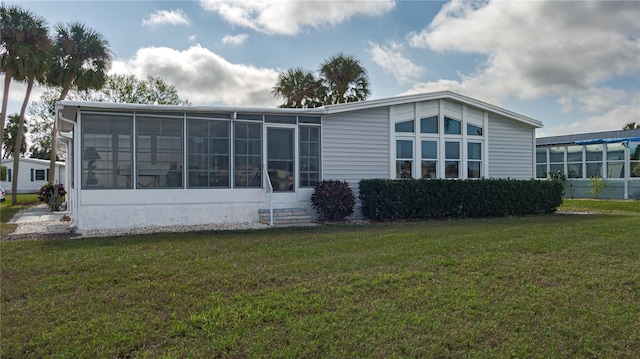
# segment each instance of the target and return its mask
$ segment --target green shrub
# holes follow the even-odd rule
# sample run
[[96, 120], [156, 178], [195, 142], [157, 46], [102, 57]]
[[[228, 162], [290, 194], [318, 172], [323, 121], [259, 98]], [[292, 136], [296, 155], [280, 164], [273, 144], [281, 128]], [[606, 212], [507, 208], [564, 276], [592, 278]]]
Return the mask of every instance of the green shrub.
[[589, 194], [593, 194], [595, 199], [598, 199], [600, 194], [605, 188], [609, 186], [609, 185], [606, 181], [606, 180], [598, 176], [591, 176], [593, 177], [589, 177], [590, 183], [589, 185], [591, 189], [585, 193]]
[[63, 202], [63, 198], [66, 194], [66, 190], [62, 184], [58, 184], [52, 185], [48, 183], [45, 183], [38, 192], [38, 197], [40, 201], [46, 203], [53, 210], [59, 210], [60, 206]]
[[355, 204], [355, 197], [350, 187], [346, 181], [329, 180], [319, 182], [315, 187], [315, 191], [312, 195], [311, 200], [313, 207], [318, 213], [321, 219], [328, 221], [338, 221], [342, 220], [353, 213]]
[[518, 215], [553, 212], [561, 204], [564, 187], [560, 181], [552, 181], [497, 179], [463, 180], [423, 179], [393, 180], [376, 179], [372, 180], [361, 180], [359, 184], [363, 214], [370, 219], [378, 220], [401, 219], [422, 219], [452, 217], [480, 217]]

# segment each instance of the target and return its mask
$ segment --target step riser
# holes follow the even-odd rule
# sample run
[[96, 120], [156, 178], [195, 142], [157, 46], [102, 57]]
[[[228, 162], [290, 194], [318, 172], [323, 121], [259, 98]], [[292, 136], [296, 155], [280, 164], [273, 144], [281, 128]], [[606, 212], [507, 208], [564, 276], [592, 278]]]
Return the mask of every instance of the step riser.
[[[279, 209], [273, 209], [273, 224], [302, 224], [311, 223], [311, 217], [306, 214], [306, 209], [300, 208], [281, 208]], [[259, 222], [263, 224], [270, 224], [271, 215], [271, 211], [268, 209], [259, 209]]]

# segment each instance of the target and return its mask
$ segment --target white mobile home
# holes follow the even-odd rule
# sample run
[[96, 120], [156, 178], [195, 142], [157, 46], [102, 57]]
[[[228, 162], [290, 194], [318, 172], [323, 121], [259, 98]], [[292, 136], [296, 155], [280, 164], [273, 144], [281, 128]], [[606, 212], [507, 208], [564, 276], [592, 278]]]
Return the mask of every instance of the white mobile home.
[[[48, 160], [29, 158], [20, 158], [18, 174], [18, 193], [33, 193], [38, 192], [43, 185], [47, 183], [50, 169], [50, 161]], [[0, 185], [5, 191], [10, 192], [12, 188], [13, 165], [14, 159], [10, 158], [1, 161], [1, 165], [7, 167], [6, 179], [0, 181]], [[65, 162], [56, 162], [55, 183], [65, 184]]]
[[600, 198], [618, 199], [640, 199], [640, 129], [633, 129], [547, 137], [537, 139], [536, 160], [536, 178], [546, 178], [552, 173], [565, 175], [567, 179], [565, 197], [592, 198], [590, 183], [593, 177], [604, 179], [607, 186], [600, 194]]
[[189, 225], [230, 222], [257, 222], [260, 208], [310, 208], [310, 198], [317, 181], [333, 179], [348, 181], [357, 194], [358, 181], [365, 178], [509, 178], [529, 179], [535, 176], [535, 129], [541, 127], [541, 122], [477, 100], [451, 92], [437, 92], [305, 109], [191, 106], [160, 106], [62, 101], [57, 106], [59, 128], [67, 149], [69, 183], [67, 190], [68, 209], [78, 230], [151, 226]]

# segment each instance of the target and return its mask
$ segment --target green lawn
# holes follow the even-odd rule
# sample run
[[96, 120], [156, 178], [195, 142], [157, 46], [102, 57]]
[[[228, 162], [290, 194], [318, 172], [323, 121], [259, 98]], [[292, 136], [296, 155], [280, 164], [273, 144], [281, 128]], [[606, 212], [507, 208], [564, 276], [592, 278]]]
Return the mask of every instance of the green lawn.
[[19, 210], [24, 209], [31, 205], [38, 204], [39, 202], [37, 194], [17, 194], [17, 204], [14, 206], [11, 205], [11, 195], [6, 193], [6, 201], [0, 203], [0, 237], [3, 237], [8, 234], [13, 232], [16, 229], [17, 225], [9, 224], [7, 223]]
[[563, 209], [600, 211], [598, 215], [555, 214], [523, 217], [285, 228], [253, 231], [164, 234], [108, 238], [10, 242], [0, 242], [1, 268], [1, 357], [109, 358], [113, 357], [222, 358], [270, 357], [293, 358], [633, 358], [640, 357], [640, 215], [639, 202], [593, 201], [565, 201]]

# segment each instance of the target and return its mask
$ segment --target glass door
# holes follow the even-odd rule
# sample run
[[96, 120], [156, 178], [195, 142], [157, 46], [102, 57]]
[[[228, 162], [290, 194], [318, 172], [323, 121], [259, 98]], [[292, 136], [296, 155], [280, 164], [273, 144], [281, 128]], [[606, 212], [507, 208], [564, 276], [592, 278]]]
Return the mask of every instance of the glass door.
[[267, 169], [269, 178], [273, 187], [274, 192], [293, 192], [295, 187], [295, 128], [289, 128], [269, 127], [267, 130]]

